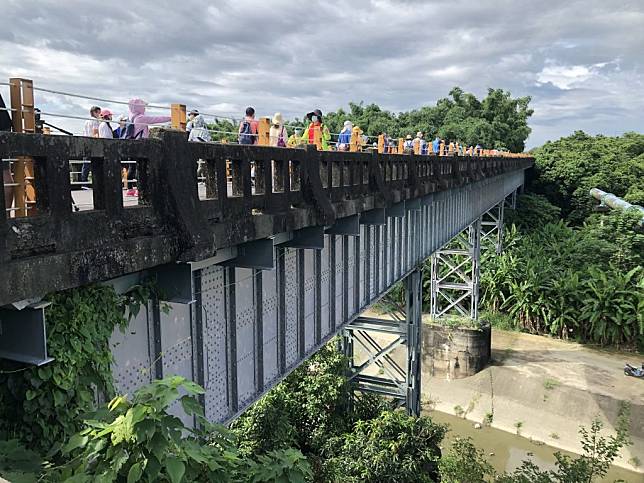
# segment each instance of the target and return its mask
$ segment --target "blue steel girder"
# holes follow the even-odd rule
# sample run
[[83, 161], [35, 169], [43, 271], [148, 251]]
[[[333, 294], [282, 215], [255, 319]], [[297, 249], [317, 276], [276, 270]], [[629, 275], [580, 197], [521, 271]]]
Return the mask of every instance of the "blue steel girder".
[[[188, 305], [175, 304], [169, 315], [154, 309], [153, 304], [132, 322], [129, 336], [115, 334], [113, 338], [115, 361], [113, 368], [117, 389], [129, 392], [153, 378], [176, 373], [202, 384], [206, 390], [203, 399], [208, 420], [228, 423], [341, 331], [355, 321], [355, 330], [367, 330], [368, 319], [358, 318], [400, 280], [418, 284], [414, 274], [421, 263], [523, 183], [523, 171], [518, 171], [424, 197], [417, 203], [409, 203], [402, 217], [397, 213], [385, 213], [383, 224], [358, 224], [358, 235], [325, 233], [321, 250], [287, 247], [282, 242], [294, 238], [287, 234], [274, 237], [272, 252], [274, 270], [222, 265], [236, 256], [235, 250], [224, 252], [217, 258], [190, 264], [193, 303]], [[361, 383], [366, 390], [380, 390], [405, 397], [401, 403], [415, 413], [418, 406], [420, 359], [417, 350], [421, 326], [405, 320], [404, 325], [409, 331], [400, 340], [415, 341], [406, 363], [398, 363], [404, 377], [393, 371], [401, 385], [379, 381], [384, 375], [370, 375]], [[411, 308], [405, 308], [415, 321], [420, 319], [420, 294], [419, 290]], [[336, 230], [341, 233], [355, 233], [355, 219]], [[378, 362], [384, 363], [391, 354], [378, 356]]]

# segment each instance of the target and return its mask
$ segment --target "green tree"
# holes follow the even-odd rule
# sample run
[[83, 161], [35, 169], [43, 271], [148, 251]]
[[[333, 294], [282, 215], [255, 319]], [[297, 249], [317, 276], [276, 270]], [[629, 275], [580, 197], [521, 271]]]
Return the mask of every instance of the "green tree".
[[563, 216], [573, 224], [582, 224], [598, 202], [589, 196], [590, 189], [595, 187], [627, 199], [633, 203], [644, 203], [644, 196], [641, 181], [644, 176], [644, 134], [627, 133], [620, 137], [590, 136], [580, 130], [572, 135], [544, 145], [532, 151], [535, 157], [535, 176], [529, 188], [536, 193], [545, 195], [550, 202], [561, 208]]
[[325, 122], [331, 131], [336, 134], [340, 131], [345, 120], [349, 120], [361, 128], [367, 136], [376, 136], [384, 132], [393, 138], [401, 137], [421, 131], [425, 133], [425, 138], [430, 139], [438, 135], [448, 140], [457, 141], [467, 145], [479, 144], [486, 148], [503, 148], [518, 152], [524, 151], [525, 141], [530, 133], [527, 121], [533, 112], [529, 107], [530, 97], [512, 98], [511, 93], [500, 89], [489, 89], [486, 97], [481, 100], [455, 86], [446, 98], [439, 99], [435, 106], [424, 106], [397, 114], [381, 109], [377, 104], [350, 103], [348, 111], [341, 109], [325, 114]]

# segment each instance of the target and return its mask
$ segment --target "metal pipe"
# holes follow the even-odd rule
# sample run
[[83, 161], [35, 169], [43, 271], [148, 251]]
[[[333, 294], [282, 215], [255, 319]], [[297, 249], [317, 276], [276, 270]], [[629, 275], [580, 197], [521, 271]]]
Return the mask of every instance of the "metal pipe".
[[607, 206], [614, 209], [625, 211], [633, 209], [639, 211], [642, 217], [639, 224], [644, 227], [644, 207], [631, 204], [611, 193], [605, 192], [597, 188], [592, 188], [590, 191], [590, 195], [600, 201], [601, 205], [599, 206]]

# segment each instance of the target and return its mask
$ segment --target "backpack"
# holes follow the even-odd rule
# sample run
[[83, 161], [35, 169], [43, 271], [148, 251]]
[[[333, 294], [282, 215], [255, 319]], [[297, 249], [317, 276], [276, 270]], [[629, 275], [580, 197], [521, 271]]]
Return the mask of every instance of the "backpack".
[[241, 144], [250, 145], [255, 143], [255, 137], [252, 133], [251, 123], [248, 121], [244, 121], [241, 130], [239, 134], [239, 143]]
[[124, 130], [122, 130], [120, 134], [121, 134], [120, 139], [137, 139], [141, 137], [143, 133], [143, 130], [139, 131], [135, 136], [135, 118], [139, 116], [137, 116], [129, 120]]

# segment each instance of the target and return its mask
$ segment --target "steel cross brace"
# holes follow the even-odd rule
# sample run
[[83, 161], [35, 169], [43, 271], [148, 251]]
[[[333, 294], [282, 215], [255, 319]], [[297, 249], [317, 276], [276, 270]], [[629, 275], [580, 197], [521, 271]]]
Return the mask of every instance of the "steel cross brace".
[[432, 256], [431, 267], [431, 304], [430, 313], [434, 319], [455, 311], [464, 316], [468, 316], [474, 320], [478, 319], [479, 271], [482, 229], [481, 217], [451, 240], [443, 249], [439, 250]]
[[361, 393], [375, 393], [391, 398], [396, 407], [405, 406], [409, 415], [420, 415], [420, 366], [422, 307], [422, 274], [420, 269], [416, 269], [404, 279], [405, 297], [405, 310], [404, 319], [380, 319], [361, 316], [346, 326], [343, 332], [342, 347], [348, 361], [349, 380], [354, 384], [349, 397], [352, 403]]

